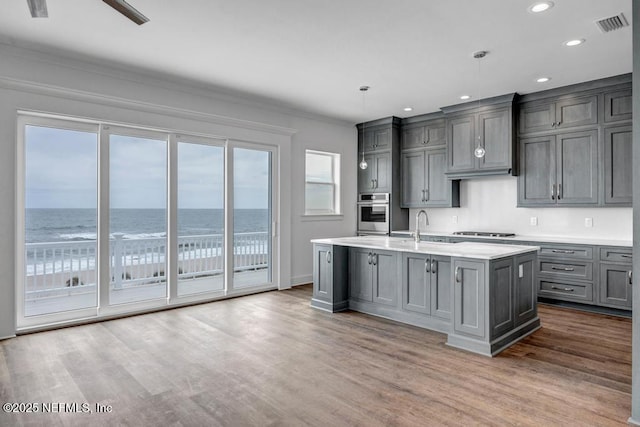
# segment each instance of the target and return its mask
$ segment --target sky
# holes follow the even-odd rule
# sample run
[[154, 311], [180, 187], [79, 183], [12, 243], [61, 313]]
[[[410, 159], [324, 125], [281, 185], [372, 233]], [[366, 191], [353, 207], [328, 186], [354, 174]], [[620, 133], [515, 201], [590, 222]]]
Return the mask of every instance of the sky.
[[[25, 146], [26, 153], [25, 196], [26, 208], [95, 208], [97, 203], [97, 164], [98, 134], [33, 126], [27, 126]], [[167, 164], [167, 146], [165, 141], [112, 135], [110, 139], [110, 202], [112, 208], [166, 208]], [[178, 146], [178, 207], [184, 209], [206, 209], [223, 207], [224, 176], [224, 148], [181, 142]], [[234, 163], [234, 191], [235, 209], [264, 209], [268, 207], [269, 163], [269, 152], [236, 148], [233, 153]]]

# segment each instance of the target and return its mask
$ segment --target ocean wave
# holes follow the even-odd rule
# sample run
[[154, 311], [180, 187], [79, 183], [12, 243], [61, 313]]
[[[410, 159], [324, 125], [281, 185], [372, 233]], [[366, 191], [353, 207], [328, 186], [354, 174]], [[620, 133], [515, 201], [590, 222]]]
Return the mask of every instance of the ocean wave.
[[[94, 241], [97, 239], [97, 235], [94, 231], [94, 233], [69, 233], [59, 234], [59, 237], [64, 240], [73, 241]], [[166, 238], [166, 233], [162, 232], [158, 232], [156, 233], [144, 233], [132, 234], [122, 233], [122, 238], [126, 240], [149, 239], [155, 239]], [[113, 232], [110, 236], [111, 239], [115, 239]]]
[[[135, 239], [155, 239], [166, 238], [166, 232], [157, 232], [155, 233], [148, 233], [130, 234], [124, 233], [123, 238], [124, 239], [132, 240]], [[110, 238], [114, 238], [114, 234], [111, 234]]]
[[94, 231], [94, 233], [77, 233], [59, 234], [59, 237], [65, 240], [79, 241], [90, 240], [95, 240], [97, 239], [97, 235]]

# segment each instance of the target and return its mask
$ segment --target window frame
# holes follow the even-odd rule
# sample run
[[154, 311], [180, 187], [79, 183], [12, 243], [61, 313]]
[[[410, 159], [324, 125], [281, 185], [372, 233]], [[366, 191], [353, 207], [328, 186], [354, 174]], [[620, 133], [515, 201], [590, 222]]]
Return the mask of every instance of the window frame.
[[[305, 149], [305, 161], [304, 212], [304, 216], [310, 217], [313, 216], [327, 216], [329, 217], [342, 216], [341, 205], [341, 187], [340, 183], [341, 173], [341, 154], [339, 153], [310, 149]], [[307, 158], [309, 154], [325, 156], [331, 158], [331, 181], [320, 182], [316, 181], [309, 181], [307, 173]], [[309, 209], [307, 206], [307, 185], [320, 186], [329, 186], [332, 190], [332, 209]]]

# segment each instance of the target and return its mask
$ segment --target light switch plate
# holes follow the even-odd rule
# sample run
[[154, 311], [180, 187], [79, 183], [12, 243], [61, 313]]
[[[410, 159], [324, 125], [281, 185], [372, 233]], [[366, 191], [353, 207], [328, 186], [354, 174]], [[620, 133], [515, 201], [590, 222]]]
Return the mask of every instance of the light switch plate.
[[587, 228], [593, 227], [593, 218], [585, 218], [585, 227], [589, 227]]
[[519, 276], [517, 277], [522, 278], [524, 276], [523, 267], [523, 265], [521, 264], [519, 264], [518, 274]]
[[537, 217], [531, 217], [530, 220], [530, 225], [532, 226], [536, 226], [538, 225], [538, 221]]
[[453, 224], [457, 224], [458, 222], [458, 217], [459, 216], [456, 215], [452, 216], [452, 222]]

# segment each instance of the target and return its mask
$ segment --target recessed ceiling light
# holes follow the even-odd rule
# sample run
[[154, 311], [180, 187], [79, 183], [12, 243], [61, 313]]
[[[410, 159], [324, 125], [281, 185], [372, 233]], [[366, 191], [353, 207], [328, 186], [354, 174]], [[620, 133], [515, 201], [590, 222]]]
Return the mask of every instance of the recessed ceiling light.
[[536, 13], [538, 13], [543, 12], [548, 10], [554, 6], [554, 3], [549, 1], [544, 1], [546, 2], [539, 2], [535, 3], [528, 8], [529, 12]]
[[585, 39], [573, 39], [575, 40], [570, 40], [565, 42], [564, 45], [570, 47], [577, 46], [583, 44], [585, 41]]
[[549, 81], [551, 79], [548, 77], [541, 77], [536, 80], [539, 83], [544, 83]]
[[406, 107], [405, 106], [404, 111], [408, 112], [413, 111], [413, 108], [411, 107]]
[[470, 99], [470, 96], [468, 95], [464, 95], [460, 96], [461, 101], [462, 100], [466, 100]]

